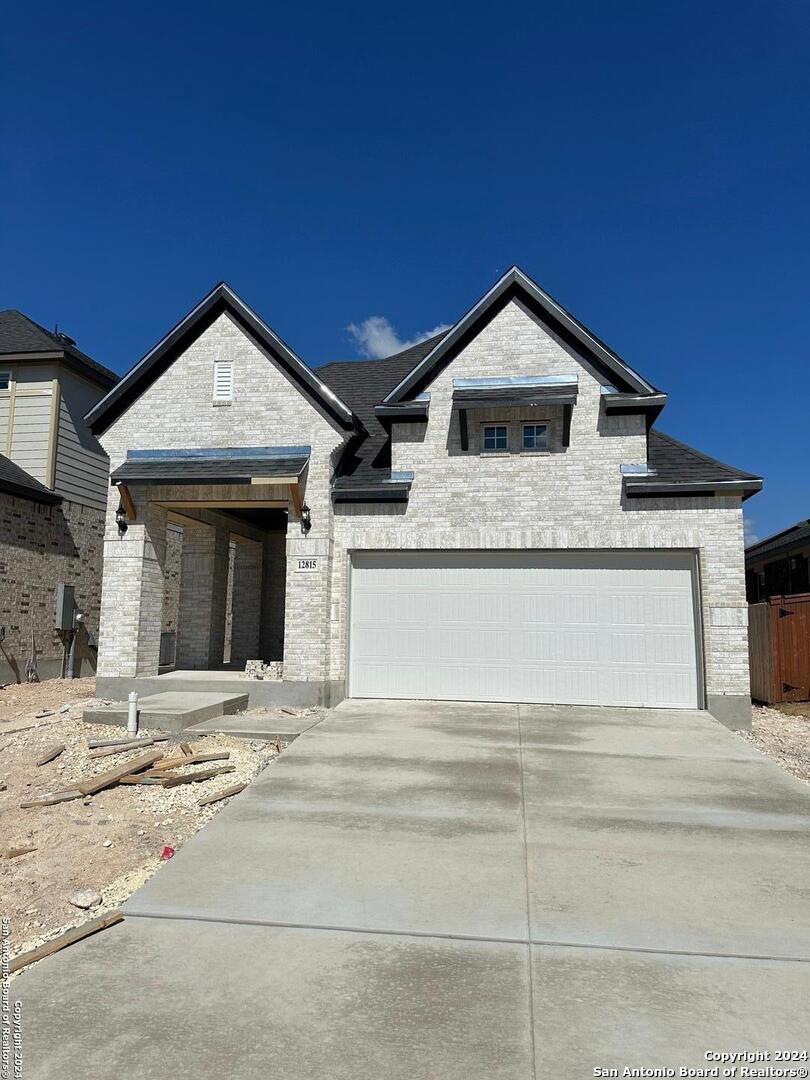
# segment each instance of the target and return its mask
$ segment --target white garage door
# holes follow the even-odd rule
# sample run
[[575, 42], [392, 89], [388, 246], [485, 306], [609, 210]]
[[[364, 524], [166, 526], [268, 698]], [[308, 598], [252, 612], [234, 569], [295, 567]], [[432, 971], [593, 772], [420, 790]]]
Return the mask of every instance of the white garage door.
[[349, 695], [362, 697], [468, 700], [688, 708], [697, 708], [699, 691], [694, 590], [694, 558], [690, 552], [595, 551], [579, 552], [374, 552], [354, 553], [352, 567]]

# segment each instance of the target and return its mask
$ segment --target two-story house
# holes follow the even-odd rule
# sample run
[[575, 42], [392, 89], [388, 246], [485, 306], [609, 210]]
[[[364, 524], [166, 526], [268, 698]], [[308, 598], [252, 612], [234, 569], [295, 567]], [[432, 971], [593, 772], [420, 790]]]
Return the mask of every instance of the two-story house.
[[83, 633], [80, 657], [94, 661], [94, 651], [85, 646], [98, 628], [104, 520], [109, 487], [109, 460], [84, 420], [85, 413], [117, 383], [116, 375], [81, 352], [69, 336], [48, 331], [17, 310], [0, 311], [0, 682], [23, 681], [33, 661], [39, 678], [58, 676], [63, 670], [68, 635], [54, 626], [57, 585], [72, 586], [77, 607], [84, 613], [91, 637]]
[[304, 700], [334, 702], [344, 696], [470, 700], [707, 709], [731, 727], [751, 724], [741, 502], [762, 487], [760, 478], [722, 464], [660, 432], [655, 425], [667, 398], [515, 267], [446, 332], [388, 359], [307, 366], [225, 283], [217, 286], [151, 350], [89, 414], [88, 421], [110, 458], [112, 486], [107, 515], [99, 664], [100, 692], [122, 698], [137, 678], [154, 690], [164, 612], [167, 523], [184, 530], [176, 624], [178, 668], [204, 670], [255, 658], [283, 662], [281, 686]]

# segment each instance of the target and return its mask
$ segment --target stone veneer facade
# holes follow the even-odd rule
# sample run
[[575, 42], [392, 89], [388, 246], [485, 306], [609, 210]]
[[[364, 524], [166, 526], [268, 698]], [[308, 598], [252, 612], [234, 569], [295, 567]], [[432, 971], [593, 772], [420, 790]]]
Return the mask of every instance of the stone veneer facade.
[[[393, 425], [392, 469], [414, 471], [409, 503], [331, 504], [329, 483], [345, 438], [224, 314], [107, 429], [101, 440], [115, 470], [129, 449], [311, 445], [305, 492], [313, 527], [305, 537], [291, 512], [287, 537], [285, 679], [322, 682], [337, 697], [345, 684], [350, 552], [365, 549], [452, 549], [679, 548], [698, 553], [705, 689], [710, 710], [733, 725], [750, 723], [750, 711], [741, 501], [738, 496], [625, 500], [620, 465], [647, 463], [643, 416], [606, 416], [600, 406], [601, 378], [517, 301], [510, 302], [431, 383], [428, 423]], [[107, 517], [99, 672], [109, 676], [157, 674], [160, 604], [152, 611], [152, 598], [162, 594], [162, 561], [165, 557], [165, 514], [153, 500], [189, 497], [186, 489], [132, 488], [139, 516], [121, 540], [113, 523], [119, 495], [112, 491]], [[469, 451], [461, 451], [457, 414], [451, 408], [452, 380], [460, 377], [566, 374], [578, 373], [580, 394], [573, 410], [569, 446], [562, 452], [560, 411], [512, 409], [469, 415]], [[517, 423], [524, 419], [549, 420], [553, 442], [549, 453], [481, 455], [478, 428], [483, 417]], [[235, 401], [224, 409], [211, 404], [213, 358], [235, 361]], [[267, 488], [200, 488], [204, 498], [269, 498]], [[294, 561], [300, 556], [319, 556], [318, 574], [297, 574]]]

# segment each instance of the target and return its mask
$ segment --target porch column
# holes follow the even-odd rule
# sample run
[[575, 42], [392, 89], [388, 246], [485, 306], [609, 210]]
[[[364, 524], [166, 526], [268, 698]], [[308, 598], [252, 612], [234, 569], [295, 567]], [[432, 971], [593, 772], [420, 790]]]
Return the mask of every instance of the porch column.
[[233, 570], [231, 653], [231, 664], [241, 668], [248, 659], [260, 659], [259, 649], [262, 596], [262, 545], [255, 541], [237, 537], [235, 546]]
[[167, 517], [166, 510], [133, 493], [138, 516], [120, 536], [114, 518], [119, 498], [118, 491], [112, 489], [108, 508], [104, 552], [97, 675], [101, 677], [125, 677], [158, 675], [164, 579], [163, 568], [165, 557]]
[[199, 669], [216, 668], [222, 665], [225, 635], [225, 616], [228, 574], [228, 556], [229, 534], [226, 526], [184, 523], [184, 530], [180, 586], [180, 597], [177, 632], [177, 650], [176, 669]]
[[286, 531], [278, 530], [267, 534], [263, 547], [261, 628], [260, 639], [260, 658], [265, 661], [279, 661], [284, 659], [286, 580]]
[[331, 633], [331, 585], [332, 540], [326, 537], [302, 537], [297, 521], [290, 524], [287, 542], [286, 607], [284, 657], [284, 678], [291, 680], [327, 682], [329, 678], [329, 660], [328, 649]]

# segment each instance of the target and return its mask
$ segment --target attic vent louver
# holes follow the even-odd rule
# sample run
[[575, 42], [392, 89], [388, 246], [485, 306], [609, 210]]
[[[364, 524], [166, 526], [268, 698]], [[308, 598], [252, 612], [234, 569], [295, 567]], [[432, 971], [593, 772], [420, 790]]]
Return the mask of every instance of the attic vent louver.
[[216, 402], [233, 401], [233, 361], [214, 361], [214, 376], [213, 399]]

